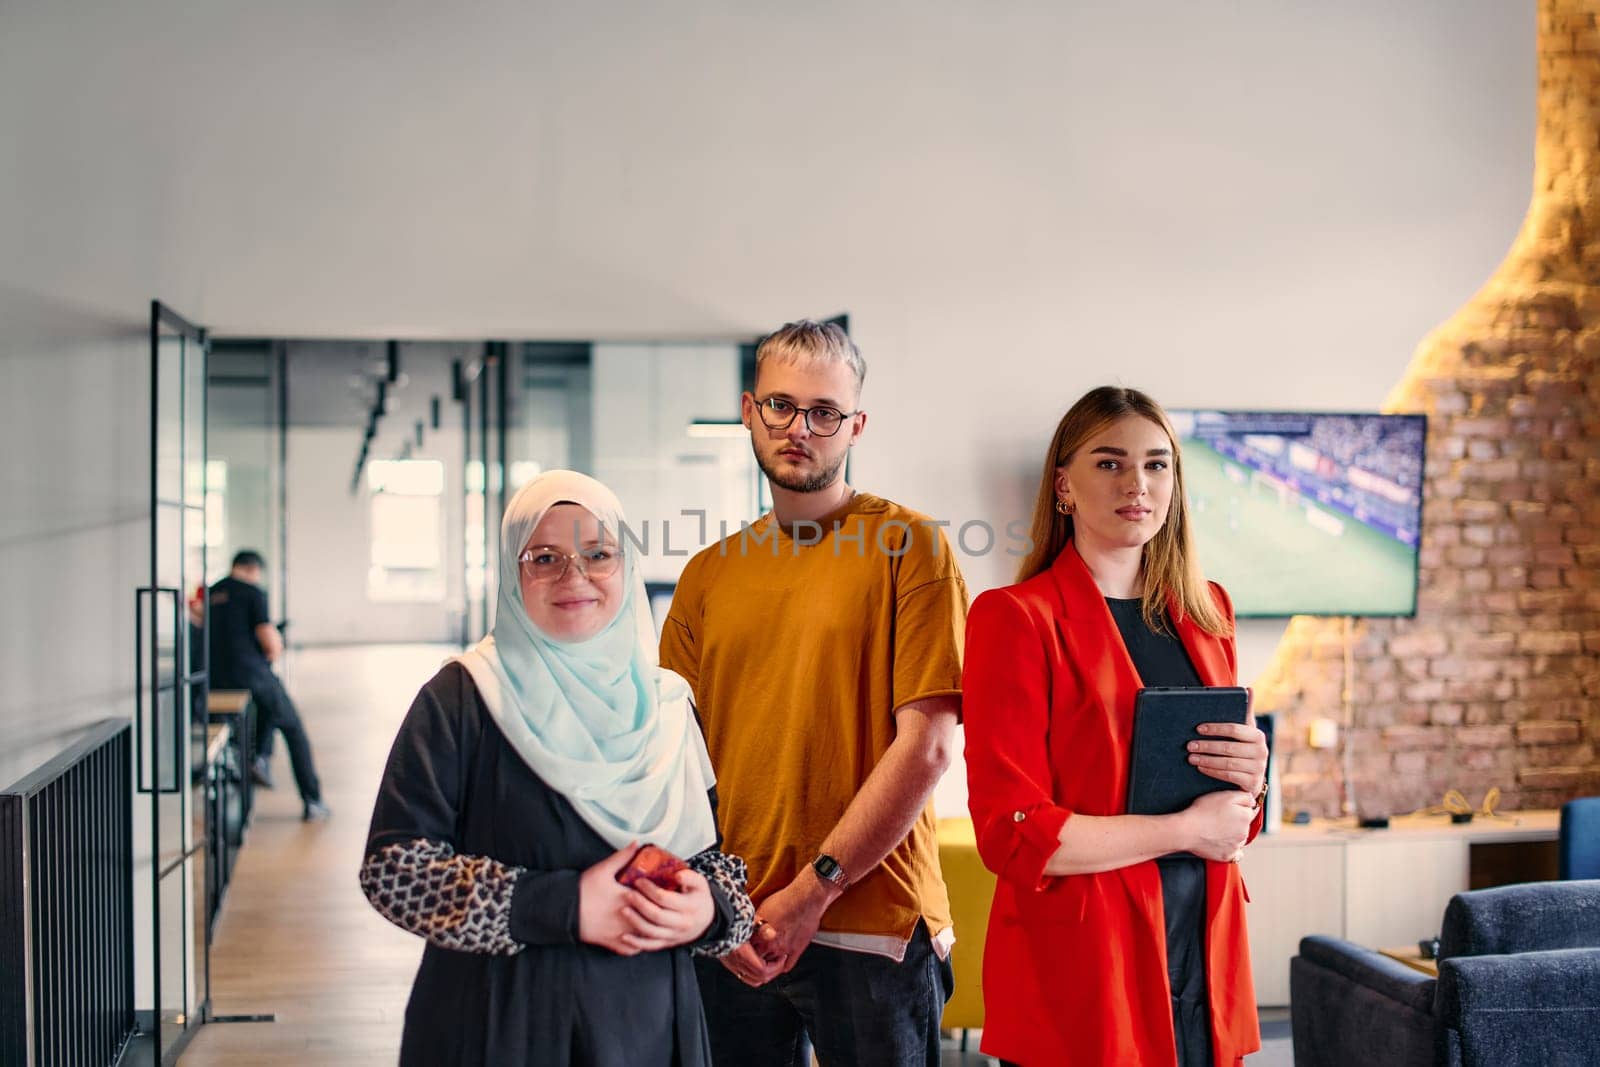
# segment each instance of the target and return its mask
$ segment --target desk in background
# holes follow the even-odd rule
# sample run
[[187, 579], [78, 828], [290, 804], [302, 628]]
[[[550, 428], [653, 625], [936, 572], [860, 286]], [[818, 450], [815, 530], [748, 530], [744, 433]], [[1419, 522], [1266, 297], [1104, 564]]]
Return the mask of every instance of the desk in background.
[[241, 778], [239, 794], [240, 810], [237, 832], [242, 836], [243, 828], [248, 824], [253, 808], [253, 794], [254, 786], [251, 770], [255, 756], [255, 723], [256, 709], [249, 690], [212, 689], [207, 693], [207, 720], [209, 724], [225, 724], [231, 727], [231, 749], [236, 760]]
[[1378, 949], [1379, 953], [1431, 978], [1438, 979], [1438, 963], [1436, 959], [1423, 957], [1418, 947], [1413, 945], [1383, 948]]

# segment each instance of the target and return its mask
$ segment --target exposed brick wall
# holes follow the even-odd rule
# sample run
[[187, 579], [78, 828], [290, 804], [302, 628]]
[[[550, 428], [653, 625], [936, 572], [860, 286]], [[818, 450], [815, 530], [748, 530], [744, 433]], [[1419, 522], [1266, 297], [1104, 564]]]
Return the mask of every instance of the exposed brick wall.
[[[1358, 620], [1351, 630], [1352, 786], [1357, 808], [1370, 813], [1399, 813], [1437, 802], [1446, 788], [1457, 788], [1476, 805], [1491, 785], [1503, 790], [1502, 807], [1549, 807], [1578, 795], [1600, 793], [1600, 281], [1600, 0], [1538, 0], [1538, 106], [1534, 193], [1524, 225], [1502, 266], [1462, 310], [1423, 340], [1385, 408], [1430, 416], [1418, 614], [1413, 620]], [[1343, 620], [1293, 619], [1272, 664], [1257, 682], [1257, 707], [1279, 711], [1285, 807], [1332, 815], [1338, 808], [1338, 753], [1306, 748], [1306, 726], [1315, 717], [1341, 718], [1346, 645]]]

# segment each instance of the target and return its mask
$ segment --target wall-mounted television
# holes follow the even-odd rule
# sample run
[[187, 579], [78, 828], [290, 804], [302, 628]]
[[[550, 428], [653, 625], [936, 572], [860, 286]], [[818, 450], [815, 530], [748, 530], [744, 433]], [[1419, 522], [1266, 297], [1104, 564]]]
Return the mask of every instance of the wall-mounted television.
[[1180, 440], [1184, 476], [1201, 564], [1206, 574], [1229, 590], [1238, 616], [1275, 617], [1294, 615], [1410, 616], [1416, 609], [1426, 418], [1421, 415], [1343, 414], [1190, 410], [1170, 413]]

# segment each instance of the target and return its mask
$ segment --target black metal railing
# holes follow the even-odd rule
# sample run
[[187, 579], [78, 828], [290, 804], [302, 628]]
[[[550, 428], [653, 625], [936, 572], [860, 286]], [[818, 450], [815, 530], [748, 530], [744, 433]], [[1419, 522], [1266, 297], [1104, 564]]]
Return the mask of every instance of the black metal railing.
[[43, 1067], [114, 1064], [134, 1031], [132, 783], [131, 727], [126, 719], [111, 719], [88, 728], [63, 751], [0, 793], [0, 1063]]

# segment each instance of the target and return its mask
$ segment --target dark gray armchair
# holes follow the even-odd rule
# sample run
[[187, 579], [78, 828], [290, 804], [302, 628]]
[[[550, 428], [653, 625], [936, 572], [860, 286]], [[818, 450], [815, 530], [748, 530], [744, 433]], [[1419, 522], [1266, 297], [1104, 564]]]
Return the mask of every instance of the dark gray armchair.
[[1600, 881], [1569, 881], [1517, 885], [1460, 894], [1448, 902], [1440, 935], [1438, 981], [1372, 950], [1333, 937], [1304, 938], [1290, 968], [1293, 1041], [1296, 1067], [1340, 1067], [1447, 1064], [1451, 1067], [1546, 1067], [1600, 1064]]

